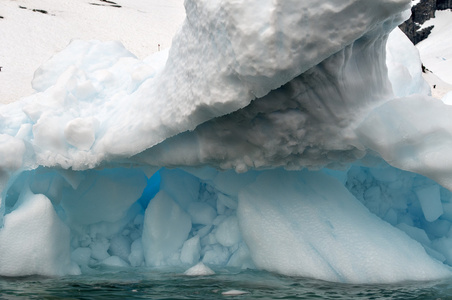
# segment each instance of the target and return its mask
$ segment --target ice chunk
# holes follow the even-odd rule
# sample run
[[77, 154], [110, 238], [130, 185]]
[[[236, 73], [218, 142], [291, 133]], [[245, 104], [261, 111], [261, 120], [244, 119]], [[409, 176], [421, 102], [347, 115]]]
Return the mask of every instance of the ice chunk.
[[445, 262], [446, 261], [446, 257], [441, 253], [429, 247], [424, 246], [425, 249], [428, 254], [432, 257], [436, 259], [441, 262]]
[[225, 296], [237, 296], [247, 294], [250, 292], [239, 290], [229, 290], [221, 293], [221, 294]]
[[105, 266], [116, 267], [128, 267], [129, 265], [123, 260], [120, 257], [116, 256], [111, 256], [101, 261], [101, 264]]
[[387, 52], [387, 56], [388, 76], [393, 88], [394, 94], [399, 97], [407, 96], [413, 94], [417, 94], [430, 95], [430, 88], [427, 82], [423, 78], [422, 73], [421, 62], [419, 52], [404, 33], [399, 28], [395, 28], [389, 36], [386, 48]]
[[240, 230], [236, 216], [230, 216], [221, 223], [218, 226], [217, 230], [215, 234], [216, 240], [222, 245], [226, 247], [232, 246], [240, 242], [241, 238]]
[[22, 167], [23, 160], [23, 156], [25, 153], [25, 147], [24, 142], [20, 139], [12, 137], [9, 135], [0, 133], [0, 157], [2, 158], [0, 161], [0, 170], [4, 172], [10, 171], [14, 171]]
[[121, 235], [117, 235], [110, 239], [110, 242], [109, 253], [114, 256], [118, 256], [120, 258], [125, 261], [127, 261], [130, 253], [131, 251], [131, 242], [129, 238], [125, 236]]
[[426, 220], [432, 222], [438, 219], [443, 213], [443, 208], [441, 202], [439, 186], [435, 185], [431, 185], [433, 186], [424, 187], [416, 190], [416, 194], [419, 200]]
[[[447, 188], [452, 189], [452, 177], [449, 170], [452, 169], [452, 160], [447, 153], [452, 150], [452, 132], [445, 128], [450, 128], [450, 115], [452, 115], [452, 107], [443, 104], [440, 100], [420, 95], [414, 95], [407, 97], [393, 99], [372, 110], [358, 127], [357, 132], [362, 144], [380, 154], [382, 158], [395, 167], [427, 176]], [[429, 118], [429, 122], [424, 122], [427, 116], [435, 115], [435, 118]]]
[[23, 191], [22, 197], [20, 205], [12, 212], [5, 216], [4, 226], [0, 231], [0, 276], [24, 276], [36, 274], [51, 276], [68, 274], [81, 273], [79, 269], [71, 265], [70, 254], [70, 233], [68, 228], [58, 217], [49, 199], [43, 195], [35, 195], [30, 192]]
[[420, 243], [424, 245], [429, 246], [431, 242], [424, 230], [421, 229], [413, 226], [408, 225], [404, 223], [399, 223], [396, 227], [403, 231], [409, 236]]
[[223, 214], [226, 208], [237, 210], [237, 201], [221, 193], [218, 193], [217, 198], [217, 210], [219, 214]]
[[241, 242], [237, 250], [231, 256], [227, 264], [228, 266], [235, 267], [239, 267], [243, 269], [255, 269], [254, 263], [253, 262], [250, 256], [250, 253], [248, 248], [245, 243]]
[[168, 259], [172, 258], [175, 253], [181, 248], [188, 237], [192, 225], [190, 216], [184, 211], [180, 207], [166, 192], [160, 191], [150, 203], [146, 210], [142, 240], [145, 259], [148, 266], [158, 266], [166, 264]]
[[188, 209], [188, 213], [191, 215], [192, 221], [193, 224], [197, 224], [208, 225], [212, 224], [213, 221], [217, 215], [216, 211], [211, 206], [206, 203], [200, 202], [194, 202], [189, 205]]
[[446, 219], [451, 222], [452, 222], [452, 203], [442, 203], [443, 209], [444, 211], [443, 216], [442, 218]]
[[437, 239], [433, 241], [433, 243], [432, 247], [446, 257], [446, 261], [450, 266], [452, 263], [452, 238], [444, 237], [443, 238]]
[[131, 251], [129, 255], [128, 260], [133, 267], [141, 266], [143, 264], [144, 260], [143, 246], [142, 245], [141, 238], [140, 238], [136, 240], [131, 244]]
[[398, 221], [398, 217], [397, 212], [393, 209], [391, 207], [391, 210], [390, 208], [384, 218], [384, 220], [391, 224], [392, 226], [396, 225]]
[[71, 254], [71, 259], [80, 266], [88, 266], [90, 261], [92, 249], [85, 247], [77, 247]]
[[273, 171], [263, 173], [257, 178], [256, 182], [244, 189], [239, 195], [238, 217], [244, 240], [249, 247], [252, 259], [258, 268], [289, 275], [306, 276], [330, 281], [351, 282], [391, 282], [405, 280], [421, 280], [429, 278], [438, 278], [450, 275], [450, 270], [439, 262], [427, 255], [423, 247], [405, 234], [372, 214], [337, 181], [333, 178], [320, 173], [308, 172], [291, 172]]
[[110, 255], [108, 252], [109, 246], [110, 248], [110, 243], [106, 238], [102, 237], [102, 238], [97, 239], [92, 243], [90, 244], [91, 252], [91, 257], [97, 260], [101, 261], [109, 257]]
[[213, 226], [212, 225], [208, 225], [203, 227], [197, 232], [197, 236], [199, 236], [201, 238], [205, 237], [205, 236], [211, 232]]
[[226, 265], [231, 255], [231, 252], [226, 248], [216, 243], [211, 246], [206, 247], [207, 250], [206, 250], [202, 259], [202, 262], [207, 264], [214, 265]]
[[182, 263], [192, 265], [197, 262], [199, 261], [201, 248], [199, 236], [196, 236], [192, 238], [185, 241], [182, 247], [181, 252], [180, 259]]
[[187, 209], [191, 202], [198, 199], [199, 191], [199, 180], [195, 177], [187, 173], [177, 169], [175, 170], [164, 169], [160, 171], [161, 180], [161, 184], [160, 189], [166, 191], [183, 209]]
[[185, 271], [184, 274], [190, 276], [207, 276], [215, 274], [215, 272], [201, 262], [199, 262], [199, 263]]
[[451, 223], [447, 220], [442, 219], [442, 217], [433, 222], [423, 222], [422, 227], [428, 234], [431, 240], [433, 240], [436, 238], [445, 237], [443, 236], [448, 236], [449, 233], [451, 228]]
[[77, 148], [81, 150], [89, 150], [93, 144], [95, 140], [95, 133], [97, 129], [98, 125], [98, 121], [94, 118], [85, 119], [81, 118], [77, 118], [70, 121], [66, 126], [64, 130], [64, 135], [68, 143]]

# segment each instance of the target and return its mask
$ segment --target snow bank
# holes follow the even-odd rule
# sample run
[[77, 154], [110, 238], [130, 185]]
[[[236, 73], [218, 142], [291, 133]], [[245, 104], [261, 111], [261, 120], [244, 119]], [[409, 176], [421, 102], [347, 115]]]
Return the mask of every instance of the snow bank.
[[[98, 266], [131, 267], [183, 266], [191, 274], [208, 274], [208, 266], [263, 269], [286, 274], [343, 282], [386, 282], [436, 279], [451, 275], [450, 231], [452, 213], [450, 192], [425, 177], [401, 171], [405, 170], [422, 174], [451, 189], [450, 141], [450, 111], [443, 103], [427, 96], [429, 91], [420, 75], [419, 56], [394, 28], [406, 17], [409, 1], [395, 0], [375, 1], [355, 0], [315, 3], [311, 1], [249, 2], [245, 5], [232, 1], [186, 1], [187, 18], [170, 48], [140, 61], [118, 42], [75, 41], [36, 70], [33, 86], [40, 92], [13, 104], [0, 107], [0, 176], [2, 221], [0, 259], [6, 263], [0, 267], [0, 275], [46, 274], [55, 275], [82, 272]], [[55, 252], [29, 256], [23, 241], [36, 236], [36, 248], [48, 244]], [[25, 208], [33, 204], [47, 207], [35, 223], [22, 220], [34, 217], [34, 211]], [[319, 170], [326, 167], [336, 170], [299, 171], [306, 168]]]

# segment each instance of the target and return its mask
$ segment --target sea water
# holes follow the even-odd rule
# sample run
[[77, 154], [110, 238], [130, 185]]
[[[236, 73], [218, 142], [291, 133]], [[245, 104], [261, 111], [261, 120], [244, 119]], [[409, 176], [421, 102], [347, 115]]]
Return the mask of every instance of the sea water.
[[[152, 270], [144, 268], [140, 269], [94, 269], [84, 275], [49, 278], [45, 277], [0, 278], [0, 299], [226, 299], [230, 298], [235, 299], [437, 299], [452, 299], [452, 279], [432, 282], [407, 282], [395, 284], [370, 285], [334, 283], [304, 278], [289, 277], [261, 271], [251, 270], [239, 270], [227, 269], [217, 270], [215, 275], [194, 277], [183, 275], [183, 270]], [[238, 291], [242, 293], [232, 292], [233, 295], [228, 295], [230, 291]]]

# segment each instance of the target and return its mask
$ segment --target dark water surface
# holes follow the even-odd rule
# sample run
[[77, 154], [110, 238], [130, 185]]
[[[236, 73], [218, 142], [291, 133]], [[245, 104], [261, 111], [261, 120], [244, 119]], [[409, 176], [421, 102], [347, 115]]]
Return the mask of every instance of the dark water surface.
[[[388, 285], [363, 285], [330, 283], [312, 279], [288, 277], [259, 271], [248, 271], [236, 272], [229, 270], [221, 270], [212, 276], [190, 277], [182, 275], [178, 272], [159, 271], [142, 269], [116, 271], [108, 270], [97, 271], [79, 276], [70, 276], [54, 278], [38, 277], [8, 278], [0, 278], [0, 299], [443, 299], [452, 299], [452, 279], [439, 282], [413, 282]], [[240, 290], [248, 293], [234, 297], [221, 294], [231, 290]]]

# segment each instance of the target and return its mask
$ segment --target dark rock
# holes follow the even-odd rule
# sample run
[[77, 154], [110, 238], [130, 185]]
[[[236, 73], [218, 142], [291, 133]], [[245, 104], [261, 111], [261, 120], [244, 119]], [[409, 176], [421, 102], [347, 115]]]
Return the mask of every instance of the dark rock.
[[105, 2], [111, 4], [116, 5], [118, 4], [112, 1], [106, 0], [100, 0], [101, 2]]
[[39, 12], [44, 14], [48, 14], [48, 12], [44, 10], [40, 9], [34, 9], [31, 11], [35, 12]]
[[408, 37], [415, 45], [428, 37], [432, 30], [434, 26], [430, 26], [421, 30], [420, 29], [422, 24], [429, 19], [434, 18], [436, 10], [443, 10], [447, 9], [452, 8], [452, 0], [421, 0], [419, 3], [411, 8], [412, 15], [409, 19], [399, 26], [400, 28]]
[[452, 0], [437, 0], [436, 3], [436, 9], [438, 10], [442, 10], [451, 9], [452, 7]]
[[99, 0], [102, 2], [107, 3], [109, 4], [102, 4], [90, 2], [89, 4], [97, 6], [106, 6], [118, 8], [121, 8], [121, 5], [119, 5], [116, 3], [112, 1], [106, 0]]

